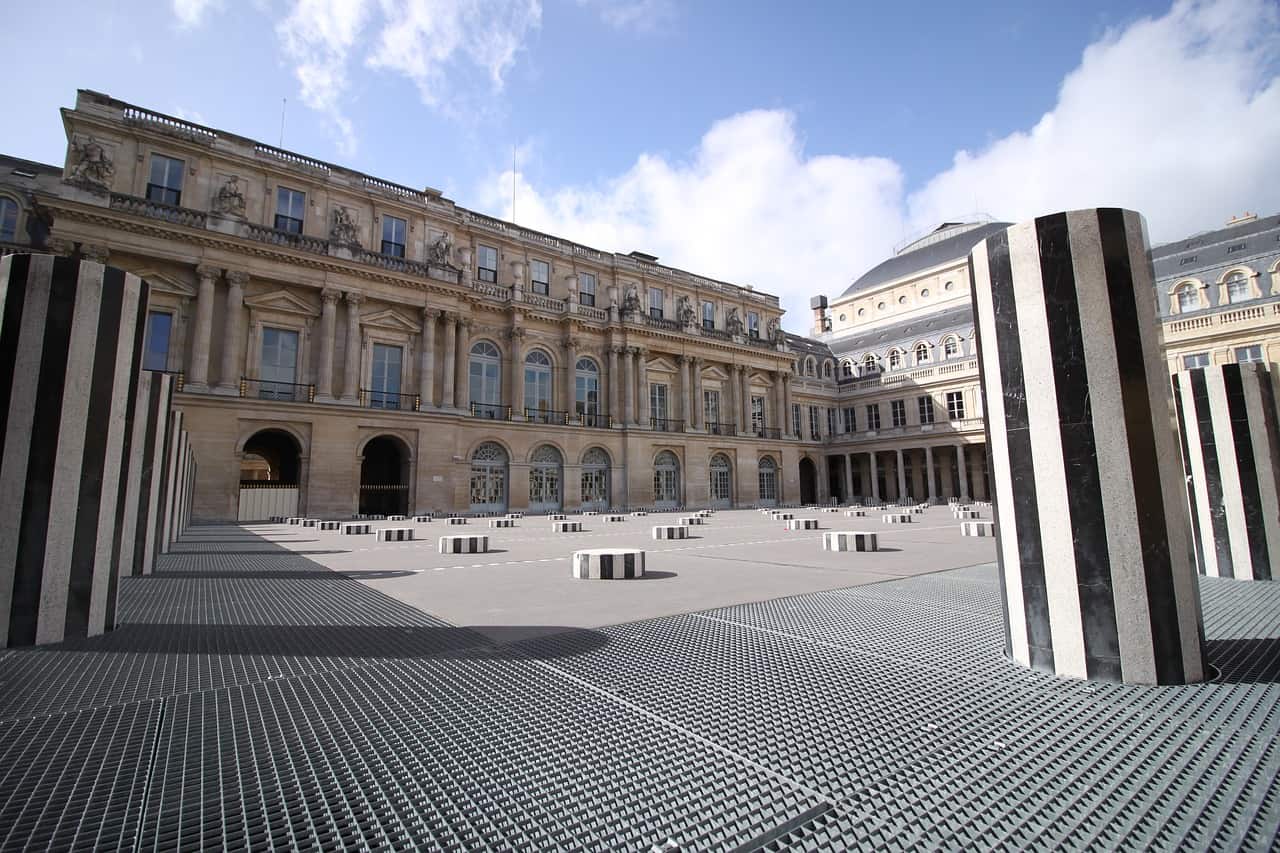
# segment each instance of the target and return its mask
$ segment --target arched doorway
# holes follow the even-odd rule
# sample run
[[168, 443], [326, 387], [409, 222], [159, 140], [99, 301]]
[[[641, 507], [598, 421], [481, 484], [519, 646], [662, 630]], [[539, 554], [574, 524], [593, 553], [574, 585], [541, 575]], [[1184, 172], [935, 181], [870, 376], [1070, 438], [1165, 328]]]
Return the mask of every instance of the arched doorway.
[[712, 456], [709, 465], [709, 501], [711, 507], [726, 509], [732, 507], [732, 466], [728, 457], [722, 453], [718, 453]]
[[552, 445], [540, 445], [532, 454], [530, 460], [529, 485], [529, 512], [549, 512], [559, 510], [562, 504], [562, 481], [563, 461], [561, 453]]
[[471, 457], [470, 486], [470, 509], [474, 512], [501, 512], [506, 510], [508, 466], [509, 459], [506, 450], [499, 444], [492, 442], [485, 442], [476, 448]]
[[655, 457], [654, 466], [654, 504], [657, 509], [676, 509], [680, 504], [680, 464], [678, 458], [670, 451], [664, 450]]
[[595, 447], [588, 450], [582, 457], [581, 483], [582, 509], [597, 510], [607, 510], [610, 505], [610, 458], [604, 449]]
[[799, 464], [800, 504], [805, 505], [817, 503], [816, 478], [816, 469], [814, 463], [807, 457], [802, 457]]
[[777, 467], [775, 461], [767, 456], [760, 459], [758, 467], [758, 501], [761, 506], [775, 506], [778, 500], [777, 473]]
[[394, 437], [385, 435], [373, 438], [364, 447], [361, 462], [360, 487], [358, 510], [359, 514], [406, 515], [408, 511], [410, 454], [402, 441]]
[[301, 471], [301, 448], [296, 438], [287, 431], [279, 429], [264, 429], [254, 434], [245, 442], [239, 465], [239, 494], [237, 517], [240, 521], [264, 520], [274, 516], [296, 516], [299, 511], [299, 502]]

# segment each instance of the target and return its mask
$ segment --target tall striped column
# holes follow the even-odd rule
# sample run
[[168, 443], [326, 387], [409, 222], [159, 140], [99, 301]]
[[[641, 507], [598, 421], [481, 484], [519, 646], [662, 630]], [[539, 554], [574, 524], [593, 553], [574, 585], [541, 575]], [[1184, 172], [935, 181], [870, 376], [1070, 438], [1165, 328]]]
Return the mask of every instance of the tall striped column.
[[134, 430], [132, 422], [147, 300], [147, 284], [121, 270], [73, 258], [17, 255], [0, 259], [0, 508], [0, 647], [48, 643], [102, 633], [113, 622], [116, 585], [113, 574], [124, 508], [121, 501]]
[[1071, 677], [1153, 684], [1193, 683], [1204, 679], [1200, 602], [1186, 520], [1186, 493], [1172, 421], [1168, 378], [1160, 352], [1152, 270], [1141, 216], [1121, 209], [1090, 209], [1050, 215], [1011, 227], [975, 245], [970, 261], [987, 432], [997, 504], [998, 549], [1009, 654], [1023, 665]]
[[1275, 569], [1280, 560], [1280, 413], [1277, 409], [1277, 373], [1259, 364], [1232, 364], [1179, 372], [1172, 377], [1188, 489], [1197, 567], [1202, 575], [1250, 580], [1270, 580], [1280, 575]]
[[155, 557], [160, 548], [159, 533], [163, 526], [167, 452], [170, 445], [171, 410], [174, 387], [172, 375], [143, 370], [138, 382], [138, 412], [134, 421], [134, 440], [129, 460], [128, 490], [118, 566], [120, 574], [134, 576], [151, 574]]

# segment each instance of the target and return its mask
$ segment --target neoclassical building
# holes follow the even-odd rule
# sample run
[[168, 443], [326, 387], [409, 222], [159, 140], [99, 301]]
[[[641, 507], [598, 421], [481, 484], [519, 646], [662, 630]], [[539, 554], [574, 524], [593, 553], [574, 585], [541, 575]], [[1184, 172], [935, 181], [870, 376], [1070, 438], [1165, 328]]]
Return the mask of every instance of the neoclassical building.
[[176, 405], [184, 411], [201, 469], [193, 508], [196, 520], [251, 519], [288, 511], [318, 515], [626, 506], [747, 505], [814, 500], [827, 489], [814, 479], [823, 451], [795, 436], [790, 412], [834, 391], [796, 381], [777, 297], [660, 264], [653, 255], [604, 252], [462, 208], [432, 189], [417, 190], [93, 93], [80, 91], [74, 108], [62, 111], [69, 146], [61, 169], [6, 158], [0, 182], [0, 240], [7, 251], [33, 248], [92, 257], [142, 275], [153, 289], [142, 366], [180, 375]]

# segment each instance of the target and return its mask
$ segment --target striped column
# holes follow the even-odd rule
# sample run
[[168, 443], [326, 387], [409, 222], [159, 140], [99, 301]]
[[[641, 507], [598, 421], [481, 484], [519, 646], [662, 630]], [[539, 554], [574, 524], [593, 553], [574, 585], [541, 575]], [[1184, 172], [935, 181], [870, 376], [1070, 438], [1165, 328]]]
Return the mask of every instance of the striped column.
[[102, 633], [114, 623], [117, 585], [113, 570], [120, 546], [133, 428], [147, 295], [145, 282], [120, 270], [73, 258], [17, 255], [0, 259], [0, 508], [0, 647], [40, 644]]
[[1160, 351], [1152, 270], [1141, 216], [1121, 209], [1090, 209], [1050, 215], [1013, 226], [977, 244], [969, 255], [992, 478], [997, 495], [997, 550], [1006, 609], [1007, 650], [1021, 664], [1066, 676], [1138, 683], [1177, 684], [1204, 680], [1200, 605], [1186, 522], [1186, 494], [1171, 417], [1169, 385]]
[[1280, 376], [1263, 365], [1231, 364], [1180, 372], [1172, 377], [1188, 490], [1197, 565], [1200, 574], [1248, 580], [1269, 580], [1278, 576], [1273, 567], [1280, 559], [1280, 413], [1277, 409], [1277, 381]]

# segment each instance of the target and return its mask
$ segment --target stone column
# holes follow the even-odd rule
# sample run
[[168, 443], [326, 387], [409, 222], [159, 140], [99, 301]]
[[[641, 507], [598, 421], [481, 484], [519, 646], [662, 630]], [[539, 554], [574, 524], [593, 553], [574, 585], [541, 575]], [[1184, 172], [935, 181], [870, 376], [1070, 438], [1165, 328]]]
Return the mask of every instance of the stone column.
[[421, 312], [422, 319], [421, 352], [419, 370], [419, 394], [421, 406], [426, 408], [435, 406], [435, 373], [434, 369], [435, 359], [435, 334], [437, 322], [441, 312], [425, 306]]
[[318, 367], [316, 399], [321, 402], [332, 402], [334, 398], [333, 393], [333, 367], [336, 339], [336, 306], [341, 296], [340, 291], [332, 288], [325, 288], [321, 291], [322, 307], [320, 337], [320, 350]]
[[469, 384], [469, 361], [471, 318], [459, 317], [456, 324], [457, 344], [456, 349], [454, 391], [454, 407], [460, 410], [468, 410], [470, 402]]
[[969, 499], [969, 495], [967, 471], [965, 456], [965, 446], [962, 444], [958, 444], [954, 447], [955, 452], [961, 502], [967, 502]]
[[563, 342], [564, 360], [564, 380], [562, 386], [562, 395], [563, 403], [561, 407], [563, 411], [573, 414], [576, 402], [576, 370], [577, 352], [575, 340], [571, 336], [565, 338]]
[[620, 388], [618, 366], [618, 358], [621, 348], [611, 345], [608, 349], [608, 371], [609, 393], [608, 398], [609, 402], [608, 415], [616, 423], [626, 423], [619, 401], [620, 397]]
[[853, 487], [853, 459], [852, 454], [845, 453], [841, 454], [845, 476], [845, 503], [848, 504], [851, 500], [854, 492]]
[[934, 470], [932, 450], [931, 446], [925, 446], [925, 480], [927, 501], [932, 504], [935, 500], [934, 489]]
[[741, 392], [739, 396], [739, 411], [737, 419], [740, 431], [746, 431], [750, 429], [751, 396], [750, 389], [750, 368], [744, 368], [741, 381]]
[[872, 497], [877, 501], [881, 500], [879, 489], [878, 472], [876, 451], [871, 451], [868, 453], [869, 459], [869, 465], [870, 485]]
[[1229, 364], [1180, 372], [1173, 375], [1174, 395], [1188, 488], [1197, 567], [1200, 574], [1244, 580], [1274, 580], [1273, 565], [1280, 563], [1280, 487], [1275, 472], [1280, 469], [1280, 413], [1277, 409], [1277, 373], [1260, 364]]
[[686, 355], [677, 355], [679, 391], [675, 396], [675, 409], [672, 419], [682, 421], [686, 424], [690, 424], [689, 401], [690, 394], [689, 383], [689, 361]]
[[209, 391], [208, 378], [215, 283], [222, 273], [219, 268], [201, 264], [196, 269], [199, 280], [192, 352], [191, 367], [185, 382], [185, 390], [202, 393]]
[[901, 501], [908, 493], [905, 471], [903, 449], [898, 449], [895, 456], [897, 491], [897, 499]]
[[650, 427], [650, 404], [649, 387], [647, 379], [647, 368], [648, 350], [644, 348], [636, 348], [636, 361], [638, 408], [638, 421], [639, 425], [646, 428]]
[[794, 435], [794, 427], [791, 416], [793, 406], [792, 393], [792, 378], [790, 374], [784, 374], [784, 407], [785, 417], [782, 425], [783, 435]]
[[780, 430], [779, 435], [787, 435], [786, 425], [787, 415], [785, 397], [785, 386], [786, 374], [781, 371], [776, 371], [774, 375], [774, 387], [775, 427]]
[[525, 335], [525, 328], [517, 327], [508, 331], [509, 369], [509, 377], [508, 384], [510, 399], [514, 419], [524, 419], [524, 389], [523, 350], [522, 342]]
[[359, 314], [364, 298], [360, 293], [349, 292], [344, 295], [347, 303], [346, 342], [344, 369], [344, 383], [342, 401], [348, 403], [355, 404], [359, 402], [359, 372], [361, 343]]
[[228, 292], [225, 316], [223, 348], [219, 376], [219, 392], [230, 395], [238, 395], [243, 363], [244, 320], [243, 311], [244, 288], [249, 278], [247, 273], [240, 271], [228, 271], [225, 276], [228, 283]]
[[[625, 399], [623, 411], [623, 422], [628, 426], [635, 425], [635, 406], [636, 380], [634, 358], [634, 349], [630, 347], [622, 348], [625, 391]], [[617, 350], [612, 351], [616, 361]]]
[[1170, 414], [1170, 379], [1162, 359], [1153, 274], [1141, 216], [1115, 208], [1057, 213], [1015, 225], [978, 243], [970, 253], [977, 335], [981, 347], [983, 395], [996, 494], [1008, 648], [1021, 664], [1065, 676], [1132, 683], [1175, 684], [1202, 681], [1205, 676], [1199, 594], [1187, 521], [1187, 492]]
[[[695, 357], [692, 361], [691, 366], [693, 378], [694, 412], [694, 428], [705, 429], [705, 414], [703, 380], [702, 374], [704, 363], [701, 358]], [[723, 411], [716, 416], [723, 419]], [[721, 400], [722, 408], [726, 402]]]
[[444, 362], [441, 376], [442, 388], [440, 404], [441, 408], [455, 408], [454, 394], [455, 388], [455, 367], [457, 358], [456, 349], [456, 325], [459, 319], [457, 314], [452, 312], [442, 312], [444, 343]]

